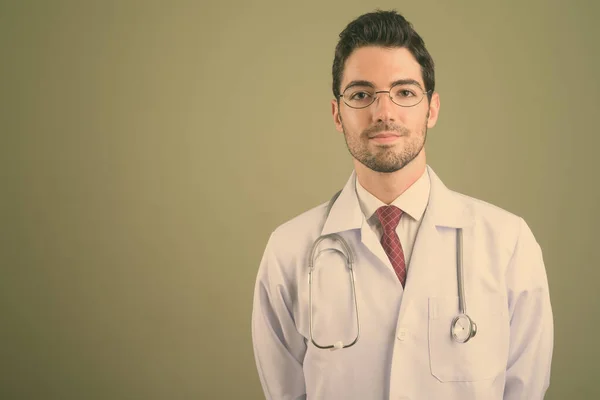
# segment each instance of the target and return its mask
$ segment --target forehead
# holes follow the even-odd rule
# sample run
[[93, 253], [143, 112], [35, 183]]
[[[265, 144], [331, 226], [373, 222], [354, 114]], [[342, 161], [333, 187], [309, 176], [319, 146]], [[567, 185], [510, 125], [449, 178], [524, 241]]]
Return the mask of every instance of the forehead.
[[359, 48], [353, 51], [346, 61], [341, 84], [342, 91], [349, 82], [356, 80], [363, 80], [372, 82], [377, 88], [384, 88], [388, 86], [393, 82], [400, 79], [414, 79], [424, 87], [424, 83], [422, 77], [421, 67], [407, 48], [385, 48], [377, 46], [368, 46]]

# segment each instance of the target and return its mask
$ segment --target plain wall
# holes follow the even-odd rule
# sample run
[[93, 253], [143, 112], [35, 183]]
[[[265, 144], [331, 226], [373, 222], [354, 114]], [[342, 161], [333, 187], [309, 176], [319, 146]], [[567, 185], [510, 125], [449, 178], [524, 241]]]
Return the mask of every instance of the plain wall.
[[598, 177], [599, 42], [598, 1], [358, 1], [159, 1], [1, 1], [0, 5], [0, 177], [0, 399], [263, 399], [253, 356], [250, 328], [253, 289], [258, 266], [271, 230], [293, 217], [329, 199], [347, 180], [353, 167], [343, 137], [335, 130], [331, 116], [331, 65], [338, 34], [354, 17], [377, 8], [395, 8], [412, 22], [434, 57], [441, 110], [438, 126], [428, 132], [427, 159], [449, 188], [490, 202], [525, 218], [544, 251], [555, 318], [555, 348], [549, 399], [599, 399], [600, 262], [595, 227], [600, 223]]

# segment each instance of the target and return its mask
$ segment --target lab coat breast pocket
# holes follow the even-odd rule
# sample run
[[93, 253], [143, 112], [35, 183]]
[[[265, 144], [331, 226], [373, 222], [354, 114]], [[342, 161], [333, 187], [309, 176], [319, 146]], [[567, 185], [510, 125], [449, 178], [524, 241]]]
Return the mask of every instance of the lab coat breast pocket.
[[507, 363], [509, 340], [509, 324], [506, 298], [500, 295], [492, 294], [471, 297], [467, 304], [467, 313], [477, 325], [477, 334], [466, 343], [458, 343], [451, 338], [451, 327], [454, 317], [459, 314], [458, 297], [429, 297], [429, 349], [431, 373], [441, 382], [462, 381], [476, 381], [494, 378], [498, 375], [504, 373]]

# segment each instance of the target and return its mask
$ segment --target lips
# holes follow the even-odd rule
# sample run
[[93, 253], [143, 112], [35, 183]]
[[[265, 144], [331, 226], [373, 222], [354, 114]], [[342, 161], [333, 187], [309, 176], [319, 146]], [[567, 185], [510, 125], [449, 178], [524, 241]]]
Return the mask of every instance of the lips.
[[385, 144], [390, 144], [394, 143], [398, 140], [400, 136], [399, 135], [391, 134], [380, 134], [369, 139], [369, 140], [374, 143]]
[[398, 132], [394, 130], [383, 130], [383, 129], [371, 136], [369, 136], [369, 139], [378, 139], [383, 138], [396, 137], [401, 136], [400, 132]]
[[374, 136], [370, 137], [370, 139], [381, 138], [393, 138], [401, 136], [397, 133], [385, 132], [384, 133], [380, 133]]

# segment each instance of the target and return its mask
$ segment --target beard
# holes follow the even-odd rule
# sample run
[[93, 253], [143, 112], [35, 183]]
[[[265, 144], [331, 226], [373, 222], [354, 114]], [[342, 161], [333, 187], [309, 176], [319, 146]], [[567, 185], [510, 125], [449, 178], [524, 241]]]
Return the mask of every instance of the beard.
[[[357, 160], [368, 168], [376, 172], [387, 173], [396, 172], [404, 167], [417, 157], [424, 147], [427, 135], [427, 116], [422, 128], [417, 131], [412, 132], [408, 128], [392, 123], [379, 123], [366, 129], [357, 136], [348, 134], [342, 122], [342, 126], [347, 147], [351, 155]], [[376, 146], [374, 150], [369, 149], [369, 138], [379, 132], [395, 132], [401, 135], [399, 142], [388, 145], [382, 144]]]

